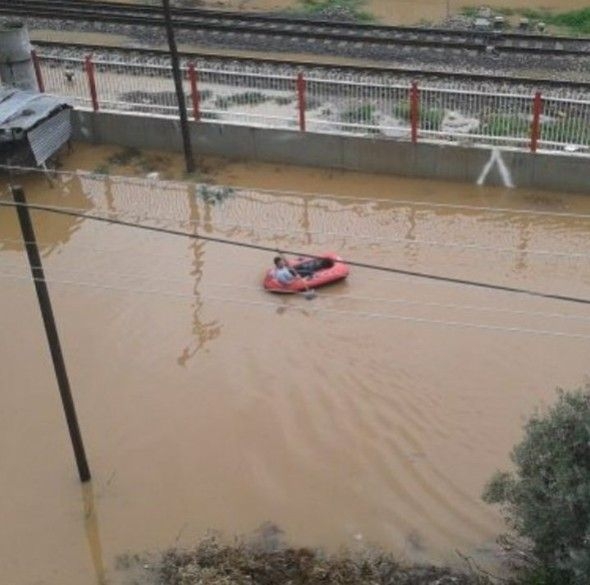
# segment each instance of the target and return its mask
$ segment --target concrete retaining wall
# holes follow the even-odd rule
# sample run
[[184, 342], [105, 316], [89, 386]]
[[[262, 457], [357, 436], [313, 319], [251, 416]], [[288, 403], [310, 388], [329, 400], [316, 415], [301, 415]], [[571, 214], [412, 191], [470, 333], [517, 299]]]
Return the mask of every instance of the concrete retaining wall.
[[[496, 151], [492, 148], [429, 144], [424, 143], [413, 145], [409, 142], [378, 138], [341, 136], [218, 124], [190, 122], [191, 139], [197, 154], [222, 156], [232, 159], [332, 168], [424, 178], [509, 186], [566, 192], [590, 193], [590, 158], [559, 154], [534, 154], [512, 151]], [[74, 140], [141, 148], [181, 151], [182, 145], [178, 121], [150, 116], [103, 112], [76, 111], [73, 116]]]

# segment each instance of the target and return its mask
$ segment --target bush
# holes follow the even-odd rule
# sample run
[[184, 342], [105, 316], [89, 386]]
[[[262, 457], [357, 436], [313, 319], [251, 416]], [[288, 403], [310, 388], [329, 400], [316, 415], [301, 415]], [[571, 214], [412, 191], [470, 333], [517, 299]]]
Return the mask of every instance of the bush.
[[483, 496], [485, 502], [503, 504], [509, 523], [519, 535], [531, 541], [533, 553], [538, 561], [537, 566], [530, 570], [524, 583], [543, 585], [587, 585], [590, 581], [590, 383], [570, 393], [558, 389], [558, 402], [544, 415], [536, 414], [526, 423], [524, 439], [512, 451], [511, 458], [516, 467], [514, 473], [498, 472], [486, 487]]
[[372, 15], [362, 9], [365, 0], [300, 0], [305, 14], [325, 19], [337, 21], [352, 21], [368, 22], [373, 20]]
[[590, 33], [590, 8], [584, 8], [582, 9], [558, 14], [552, 17], [551, 22], [557, 25], [565, 26], [577, 33], [583, 33], [585, 34]]
[[[155, 581], [161, 585], [367, 585], [492, 585], [489, 579], [482, 575], [462, 573], [449, 568], [424, 565], [405, 566], [398, 562], [390, 555], [377, 550], [370, 550], [354, 553], [344, 551], [331, 556], [314, 549], [288, 547], [280, 542], [237, 542], [231, 545], [225, 544], [214, 538], [209, 538], [200, 542], [190, 551], [174, 549], [165, 552], [157, 562], [153, 564]], [[143, 563], [127, 556], [118, 561], [118, 565], [123, 567]]]
[[374, 116], [375, 114], [375, 109], [373, 105], [369, 104], [364, 104], [357, 107], [350, 108], [342, 113], [340, 117], [342, 122], [353, 124], [360, 124], [375, 125], [376, 123]]
[[215, 99], [215, 107], [225, 110], [234, 105], [246, 105], [255, 106], [268, 100], [267, 96], [259, 92], [252, 91], [242, 92], [242, 93], [225, 96], [220, 96]]
[[570, 143], [584, 145], [590, 145], [590, 124], [584, 124], [584, 121], [578, 118], [566, 118], [555, 121], [541, 124], [541, 140]]
[[531, 122], [521, 116], [506, 114], [492, 114], [487, 117], [484, 127], [486, 135], [495, 136], [522, 137], [526, 137], [530, 135], [531, 127]]
[[425, 130], [437, 131], [441, 130], [442, 124], [444, 117], [445, 112], [441, 109], [431, 108], [430, 109], [426, 109], [420, 112], [420, 127]]
[[393, 116], [401, 120], [406, 121], [410, 121], [410, 106], [409, 102], [406, 101], [402, 102], [398, 102], [393, 106], [392, 111]]
[[[418, 115], [420, 128], [426, 130], [439, 131], [441, 128], [445, 113], [444, 109], [438, 108], [419, 108]], [[392, 109], [392, 115], [399, 120], [409, 122], [411, 117], [411, 108], [409, 102], [397, 102]]]

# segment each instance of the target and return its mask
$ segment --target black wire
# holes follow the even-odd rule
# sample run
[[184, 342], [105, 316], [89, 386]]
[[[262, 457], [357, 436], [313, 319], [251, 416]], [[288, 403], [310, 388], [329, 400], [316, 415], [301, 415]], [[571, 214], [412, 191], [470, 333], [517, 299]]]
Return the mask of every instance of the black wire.
[[[122, 220], [91, 215], [30, 203], [25, 206], [32, 210], [43, 211], [63, 215], [88, 219], [101, 222], [146, 230], [154, 232], [190, 238], [221, 244], [269, 252], [285, 253], [296, 256], [303, 256], [320, 260], [321, 256], [290, 250], [281, 249], [244, 242], [238, 242], [216, 237], [147, 225]], [[342, 259], [341, 262], [350, 266], [377, 271], [392, 273], [444, 282], [494, 290], [509, 292], [550, 299], [586, 304], [590, 304], [590, 299], [533, 291], [510, 286], [500, 285], [407, 270]], [[22, 204], [9, 201], [0, 201], [0, 206], [16, 207]]]

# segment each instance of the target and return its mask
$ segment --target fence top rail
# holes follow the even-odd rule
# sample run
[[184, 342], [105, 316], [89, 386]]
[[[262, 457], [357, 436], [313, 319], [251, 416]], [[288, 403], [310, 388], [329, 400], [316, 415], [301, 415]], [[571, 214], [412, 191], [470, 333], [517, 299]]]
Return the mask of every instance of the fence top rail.
[[[138, 68], [147, 69], [170, 70], [172, 69], [170, 65], [142, 64], [125, 62], [123, 61], [93, 59], [91, 53], [86, 57], [90, 57], [93, 64], [96, 65], [104, 65], [116, 67]], [[74, 62], [77, 63], [84, 64], [86, 59], [78, 57], [65, 57], [41, 54], [38, 54], [38, 58], [42, 61], [65, 62], [70, 63]]]
[[83, 65], [85, 63], [85, 59], [83, 59], [76, 57], [69, 57], [53, 56], [37, 53], [37, 58], [41, 61], [50, 61], [70, 63], [78, 63]]
[[586, 100], [570, 98], [561, 98], [549, 95], [544, 95], [543, 93], [542, 98], [543, 102], [554, 102], [572, 104], [590, 106], [590, 99]]
[[200, 68], [194, 67], [199, 74], [207, 73], [205, 74], [213, 74], [221, 76], [225, 75], [230, 76], [248, 77], [257, 78], [283, 80], [294, 82], [296, 81], [297, 77], [296, 75], [284, 75], [286, 74], [277, 75], [270, 73], [260, 73], [237, 70], [217, 69], [204, 68], [198, 67]]
[[[500, 98], [530, 100], [536, 94], [518, 94], [446, 87], [436, 87], [425, 85], [419, 85], [419, 92], [430, 94], [443, 94], [491, 98]], [[352, 79], [333, 79], [316, 77], [313, 73], [305, 76], [306, 82], [321, 84], [365, 88], [407, 91], [411, 87], [407, 84], [393, 84], [381, 82], [359, 81]], [[258, 79], [268, 79], [294, 82], [297, 75], [277, 75], [270, 73], [261, 73], [232, 69], [216, 69], [199, 67], [195, 69], [201, 74]], [[93, 60], [94, 65], [117, 67], [146, 70], [171, 71], [171, 65], [141, 64], [110, 60]], [[590, 100], [553, 96], [549, 94], [543, 94], [542, 99], [547, 102], [590, 106]], [[41, 54], [37, 56], [43, 61], [84, 64], [85, 58], [50, 56]], [[188, 67], [184, 66], [182, 70], [187, 71]]]
[[[418, 88], [421, 93], [438, 93], [469, 96], [477, 96], [489, 98], [504, 98], [530, 100], [534, 97], [536, 92], [532, 92], [529, 94], [522, 94], [495, 92], [488, 92], [481, 90], [475, 90], [459, 88], [443, 87], [436, 87], [425, 85], [418, 85]], [[305, 77], [308, 82], [347, 86], [351, 86], [375, 88], [395, 90], [409, 91], [411, 85], [405, 84], [398, 84], [376, 83], [365, 81], [357, 81], [350, 79], [332, 79], [316, 77], [312, 75]], [[590, 99], [586, 100], [571, 98], [565, 98], [543, 94], [542, 99], [546, 101], [584, 105], [590, 106]]]
[[[270, 73], [260, 73], [237, 70], [195, 67], [196, 71], [201, 74], [203, 73], [221, 75], [272, 79], [294, 81], [297, 77], [293, 75], [278, 75]], [[96, 65], [118, 67], [133, 69], [138, 69], [168, 71], [172, 70], [171, 65], [144, 64], [132, 63], [116, 60], [110, 60], [92, 59], [92, 63]], [[85, 59], [73, 57], [63, 57], [40, 55], [39, 58], [44, 61], [67, 62], [74, 62], [83, 64]], [[184, 65], [181, 69], [187, 71], [189, 67]]]

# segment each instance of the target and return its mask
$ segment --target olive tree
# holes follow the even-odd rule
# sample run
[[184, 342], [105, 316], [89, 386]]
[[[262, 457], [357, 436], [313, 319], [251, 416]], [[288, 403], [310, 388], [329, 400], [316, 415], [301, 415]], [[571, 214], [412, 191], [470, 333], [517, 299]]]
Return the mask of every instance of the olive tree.
[[538, 562], [535, 571], [538, 583], [548, 584], [588, 585], [590, 581], [590, 383], [568, 393], [558, 388], [558, 400], [547, 412], [534, 414], [525, 425], [523, 440], [514, 447], [510, 457], [515, 467], [514, 472], [497, 472], [484, 490], [483, 498], [486, 502], [502, 504], [509, 524], [517, 534], [531, 543], [532, 551]]

